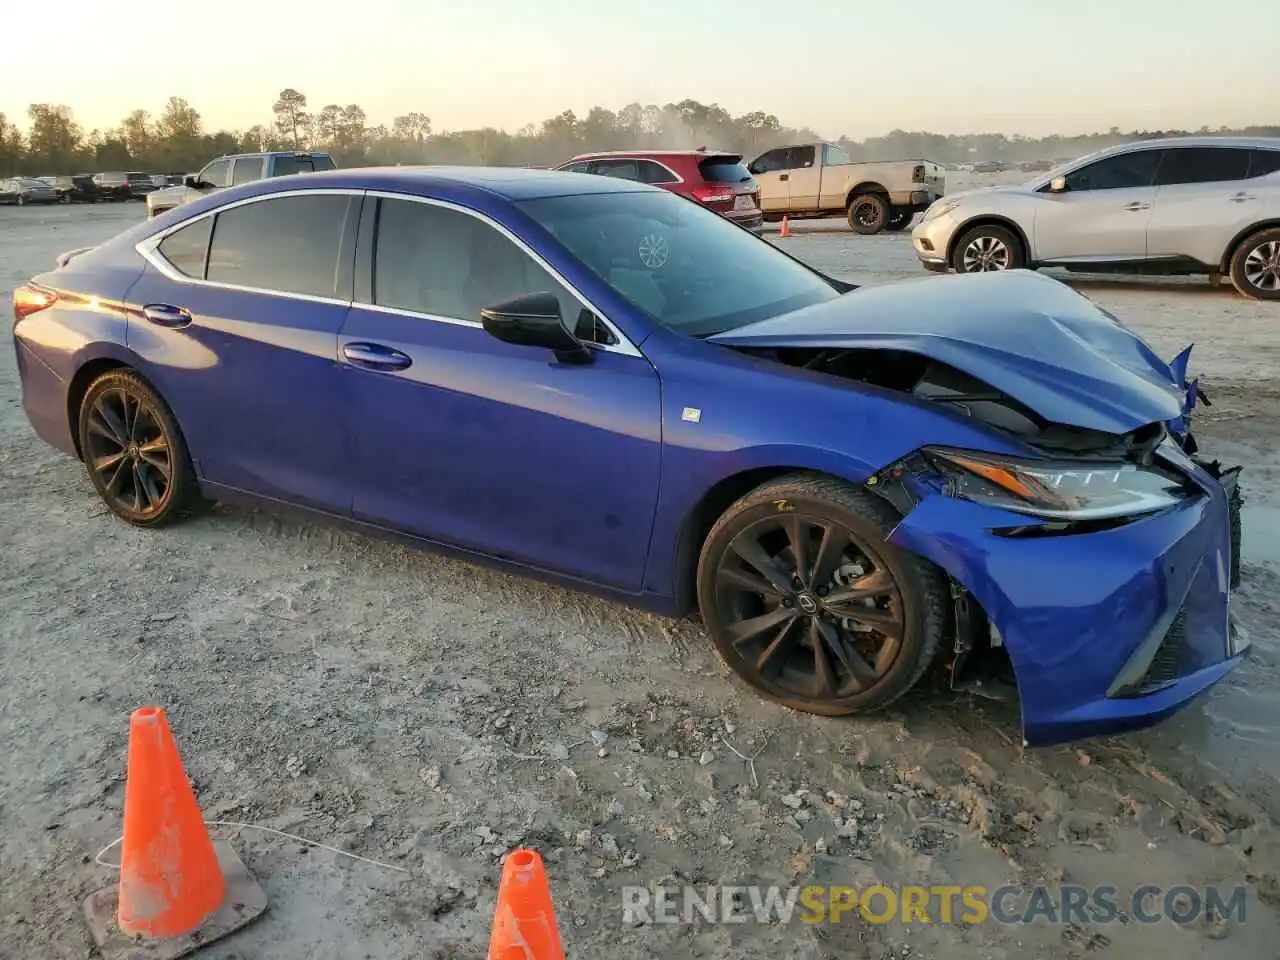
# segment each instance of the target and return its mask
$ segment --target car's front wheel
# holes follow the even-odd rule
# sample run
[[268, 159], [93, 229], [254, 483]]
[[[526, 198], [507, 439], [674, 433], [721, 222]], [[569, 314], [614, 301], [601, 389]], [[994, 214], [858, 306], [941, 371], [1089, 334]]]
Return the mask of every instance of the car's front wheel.
[[1231, 281], [1238, 292], [1250, 298], [1264, 300], [1280, 300], [1280, 228], [1261, 230], [1247, 238], [1238, 248], [1232, 258], [1230, 266]]
[[842, 481], [812, 474], [796, 474], [757, 488], [729, 508], [714, 525], [703, 546], [698, 568], [698, 595], [702, 616], [717, 650], [734, 673], [767, 698], [808, 713], [835, 716], [882, 709], [912, 688], [932, 661], [946, 627], [946, 581], [932, 565], [886, 542], [898, 519], [888, 505]]
[[161, 397], [136, 373], [118, 369], [103, 374], [91, 383], [82, 401], [78, 426], [81, 451], [92, 485], [109, 509], [126, 521], [138, 527], [157, 527], [182, 519], [201, 503], [198, 484], [183, 437], [173, 416]]
[[952, 257], [952, 268], [958, 273], [990, 272], [1021, 268], [1025, 265], [1025, 253], [1020, 240], [1007, 228], [993, 224], [985, 224], [967, 231], [956, 244]]

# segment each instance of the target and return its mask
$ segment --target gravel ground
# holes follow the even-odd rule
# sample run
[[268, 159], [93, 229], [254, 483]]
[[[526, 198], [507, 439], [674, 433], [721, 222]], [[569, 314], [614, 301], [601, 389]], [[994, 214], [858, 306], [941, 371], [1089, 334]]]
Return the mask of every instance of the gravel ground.
[[[1280, 934], [1280, 845], [1276, 828], [1276, 569], [1280, 528], [1280, 457], [1276, 452], [1278, 310], [1199, 284], [1072, 280], [1169, 354], [1197, 340], [1194, 364], [1215, 402], [1200, 428], [1206, 447], [1248, 464], [1245, 580], [1236, 603], [1258, 646], [1254, 661], [1196, 706], [1152, 734], [1026, 753], [1010, 709], [925, 688], [877, 720], [823, 721], [764, 703], [730, 680], [695, 622], [669, 622], [558, 589], [324, 527], [228, 508], [167, 532], [141, 533], [116, 522], [95, 499], [81, 467], [35, 440], [22, 413], [12, 351], [0, 352], [0, 792], [0, 959], [94, 957], [79, 903], [114, 877], [92, 858], [120, 832], [128, 712], [145, 702], [165, 705], [207, 817], [268, 825], [399, 867], [401, 873], [253, 831], [227, 829], [272, 903], [266, 917], [200, 956], [294, 960], [480, 957], [487, 939], [501, 854], [518, 842], [543, 850], [571, 956], [801, 958], [1162, 956], [1273, 957]], [[621, 887], [660, 883], [866, 883], [1041, 884], [1251, 884], [1246, 923], [1025, 925], [623, 925]], [[48, 267], [58, 251], [102, 240], [143, 214], [136, 206], [0, 211], [0, 290]], [[861, 238], [827, 224], [801, 224], [788, 249], [836, 275], [867, 283], [921, 277], [905, 235]]]

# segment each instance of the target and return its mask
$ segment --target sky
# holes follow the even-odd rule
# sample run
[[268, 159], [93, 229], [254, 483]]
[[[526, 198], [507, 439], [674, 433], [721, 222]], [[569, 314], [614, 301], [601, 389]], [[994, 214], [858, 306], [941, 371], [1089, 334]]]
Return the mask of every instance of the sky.
[[1080, 133], [1111, 128], [1186, 129], [1280, 122], [1280, 71], [1273, 69], [1280, 43], [1274, 0], [1040, 0], [965, 2], [836, 0], [720, 0], [716, 4], [669, 0], [610, 3], [572, 0], [372, 0], [299, 3], [182, 3], [123, 8], [98, 0], [62, 0], [57, 20], [76, 26], [45, 40], [6, 45], [0, 80], [0, 111], [25, 127], [28, 103], [66, 103], [85, 129], [114, 126], [136, 107], [158, 114], [169, 95], [182, 96], [201, 112], [207, 129], [240, 128], [271, 121], [271, 104], [284, 86], [301, 90], [314, 110], [328, 103], [361, 104], [373, 125], [411, 111], [426, 113], [437, 131], [492, 126], [513, 131], [571, 108], [582, 117], [592, 105], [662, 104], [687, 98], [718, 103], [734, 115], [763, 109], [790, 126], [810, 126], [824, 136], [874, 137], [896, 128], [937, 132]]

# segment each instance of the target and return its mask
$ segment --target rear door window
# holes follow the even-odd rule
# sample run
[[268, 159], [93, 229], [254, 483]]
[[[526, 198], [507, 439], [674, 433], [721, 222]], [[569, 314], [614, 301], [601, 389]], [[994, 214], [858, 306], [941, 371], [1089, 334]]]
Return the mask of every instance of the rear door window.
[[641, 177], [637, 161], [631, 158], [616, 158], [596, 161], [592, 168], [592, 172], [597, 175], [613, 177], [633, 181], [640, 181]]
[[158, 246], [158, 253], [175, 269], [184, 275], [196, 279], [204, 279], [206, 262], [214, 219], [210, 216], [201, 218], [169, 234]]
[[347, 195], [319, 194], [277, 197], [232, 208], [216, 215], [206, 274], [208, 281], [267, 291], [332, 298], [338, 295], [339, 260], [349, 207], [358, 199]]
[[1160, 186], [1208, 183], [1246, 179], [1251, 161], [1248, 149], [1218, 147], [1180, 147], [1165, 149], [1156, 182]]

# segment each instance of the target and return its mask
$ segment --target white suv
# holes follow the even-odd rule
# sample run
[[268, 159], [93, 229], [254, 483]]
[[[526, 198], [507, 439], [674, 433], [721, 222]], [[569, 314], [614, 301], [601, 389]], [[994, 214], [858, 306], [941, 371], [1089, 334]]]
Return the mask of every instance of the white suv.
[[955, 193], [933, 203], [912, 233], [914, 248], [924, 267], [937, 271], [973, 272], [1054, 265], [1076, 271], [1174, 275], [1205, 274], [1215, 279], [1226, 274], [1240, 293], [1256, 299], [1280, 300], [1280, 138], [1189, 137], [1135, 142], [1100, 151], [1046, 173], [1028, 183]]

